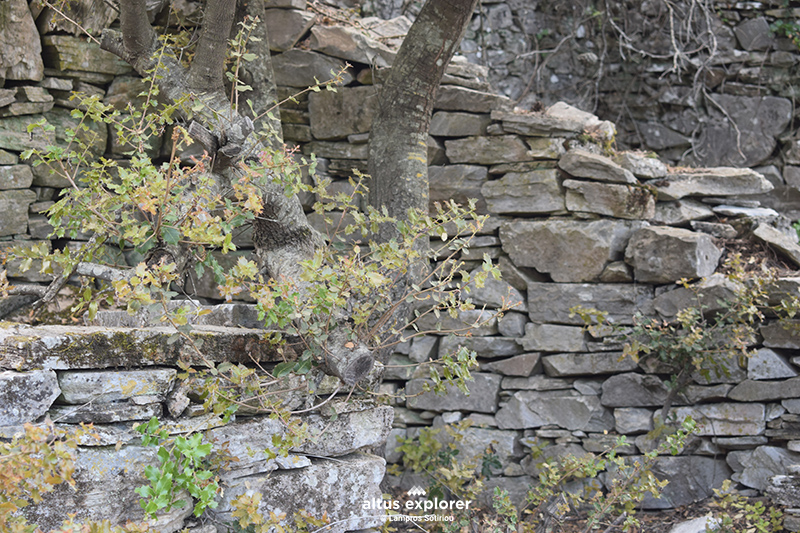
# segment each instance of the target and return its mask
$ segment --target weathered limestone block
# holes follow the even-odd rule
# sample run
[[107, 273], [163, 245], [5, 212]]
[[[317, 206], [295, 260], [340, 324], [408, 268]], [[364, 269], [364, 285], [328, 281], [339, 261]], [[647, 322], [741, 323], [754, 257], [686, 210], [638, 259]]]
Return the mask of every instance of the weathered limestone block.
[[795, 239], [790, 238], [785, 234], [772, 226], [765, 224], [761, 224], [753, 231], [753, 235], [759, 240], [777, 249], [781, 252], [796, 265], [800, 266], [800, 246]]
[[733, 30], [739, 43], [743, 49], [748, 51], [761, 50], [767, 50], [774, 45], [775, 39], [770, 28], [768, 21], [765, 17], [756, 17], [758, 18], [749, 19], [737, 25]]
[[509, 172], [500, 179], [486, 182], [481, 189], [482, 196], [486, 198], [486, 204], [491, 213], [500, 214], [556, 214], [565, 212], [565, 203], [564, 192], [556, 169], [543, 169], [520, 173]]
[[769, 348], [761, 348], [747, 360], [747, 378], [753, 380], [771, 380], [797, 377], [799, 372], [791, 365], [786, 357]]
[[[331, 71], [338, 72], [344, 68], [344, 61], [319, 54], [314, 52], [297, 49], [291, 49], [272, 58], [274, 72], [277, 85], [300, 88], [306, 88], [320, 82], [324, 82], [332, 78]], [[348, 71], [343, 74], [343, 84], [346, 85], [353, 81], [353, 74]]]
[[561, 136], [574, 137], [585, 132], [596, 135], [600, 141], [610, 140], [614, 134], [614, 125], [607, 121], [601, 121], [594, 115], [578, 109], [559, 101], [548, 108], [544, 112], [496, 111], [492, 114], [493, 120], [501, 121], [505, 131], [524, 135], [545, 137], [554, 136]]
[[615, 421], [615, 428], [617, 432], [624, 435], [648, 432], [653, 429], [653, 415], [654, 411], [649, 409], [632, 407], [624, 408], [614, 408], [613, 413]]
[[482, 192], [482, 186], [488, 181], [488, 173], [486, 167], [471, 165], [448, 165], [444, 166], [430, 166], [428, 170], [429, 176], [430, 202], [444, 202], [452, 199], [462, 205], [466, 205], [469, 199], [477, 200], [476, 211], [481, 214], [487, 214], [487, 205]]
[[667, 175], [667, 166], [656, 157], [651, 157], [645, 153], [635, 152], [623, 152], [614, 157], [614, 162], [632, 173], [635, 177], [644, 179], [657, 178], [661, 178]]
[[505, 390], [532, 390], [539, 391], [573, 389], [573, 382], [569, 380], [553, 378], [543, 374], [536, 374], [536, 375], [525, 377], [504, 377], [500, 387]]
[[29, 134], [26, 128], [44, 118], [40, 115], [0, 118], [0, 147], [9, 150], [21, 152], [30, 148], [43, 149], [55, 143], [56, 133], [52, 131], [44, 131], [40, 128], [36, 128]]
[[277, 515], [286, 514], [285, 519], [281, 523], [285, 526], [293, 523], [292, 516], [303, 509], [311, 516], [319, 518], [326, 515], [331, 524], [324, 530], [334, 533], [380, 527], [385, 521], [384, 510], [373, 508], [365, 511], [364, 502], [381, 501], [382, 493], [379, 486], [384, 474], [385, 462], [383, 458], [365, 454], [352, 454], [333, 461], [313, 460], [312, 465], [305, 468], [273, 472], [269, 474], [254, 476], [233, 481], [227, 486], [215, 514], [217, 519], [223, 522], [233, 522], [231, 502], [241, 495], [259, 493], [263, 495], [257, 510], [266, 516], [273, 512]]
[[332, 159], [365, 160], [368, 158], [368, 144], [353, 144], [346, 142], [328, 142], [316, 141], [306, 144], [303, 148], [303, 153], [308, 155], [315, 154], [319, 157]]
[[0, 191], [0, 236], [7, 235], [23, 234], [27, 232], [28, 216], [28, 206], [36, 200], [36, 193], [28, 189], [20, 189], [18, 190], [12, 190]]
[[44, 68], [41, 56], [42, 48], [37, 29], [27, 2], [23, 0], [11, 0], [0, 3], [0, 26], [3, 30], [0, 34], [0, 79], [19, 80], [41, 80], [44, 75]]
[[[477, 287], [474, 283], [469, 286], [469, 293], [463, 294], [462, 297], [471, 299], [478, 308], [499, 309], [505, 306], [507, 307], [514, 306], [513, 308], [519, 311], [527, 311], [527, 304], [525, 296], [518, 290], [502, 279], [498, 280], [489, 274], [486, 279], [482, 287]], [[469, 273], [473, 277], [483, 271], [480, 267]]]
[[[490, 443], [498, 459], [504, 467], [508, 466], [512, 460], [522, 455], [522, 448], [518, 442], [517, 432], [512, 431], [471, 426], [465, 429], [461, 434], [463, 438], [455, 443], [459, 453], [459, 460], [471, 461], [482, 456]], [[438, 434], [443, 442], [452, 441], [452, 437], [443, 432]]]
[[683, 392], [689, 404], [695, 404], [711, 400], [719, 401], [727, 399], [728, 394], [733, 387], [732, 384], [723, 383], [721, 384], [706, 386], [691, 384], [686, 386]]
[[691, 221], [709, 218], [715, 215], [708, 206], [694, 200], [686, 199], [672, 202], [657, 202], [655, 209], [655, 213], [651, 221], [656, 224], [661, 225], [681, 225]]
[[50, 418], [66, 424], [90, 423], [101, 424], [111, 424], [128, 421], [139, 420], [148, 420], [152, 417], [160, 418], [163, 412], [162, 403], [150, 403], [142, 405], [126, 402], [112, 402], [110, 403], [93, 403], [88, 405], [66, 406], [53, 406], [49, 411]]
[[495, 416], [498, 426], [502, 429], [525, 429], [538, 427], [546, 425], [555, 425], [571, 431], [601, 431], [611, 427], [603, 427], [603, 419], [611, 416], [601, 404], [598, 396], [589, 396], [580, 394], [576, 391], [563, 390], [561, 391], [522, 391], [515, 393], [507, 405], [500, 409]]
[[644, 222], [601, 220], [588, 222], [555, 219], [546, 221], [519, 221], [503, 224], [500, 229], [500, 236], [503, 249], [518, 267], [534, 267], [538, 272], [549, 273], [555, 282], [579, 282], [596, 280], [604, 270], [607, 263], [620, 259], [629, 239], [634, 232], [643, 226]]
[[472, 336], [489, 336], [497, 334], [497, 318], [494, 312], [487, 310], [473, 309], [475, 310], [459, 311], [456, 318], [450, 317], [449, 314], [443, 313], [437, 318], [433, 313], [429, 313], [419, 318], [416, 324], [421, 331], [429, 331], [433, 332], [440, 331], [446, 334], [450, 332], [465, 332], [469, 329]]
[[528, 321], [527, 314], [516, 311], [518, 310], [527, 309], [527, 305], [523, 300], [523, 305], [515, 307], [515, 311], [511, 311], [505, 312], [503, 316], [498, 323], [498, 330], [499, 334], [505, 337], [517, 338], [523, 336], [525, 325]]
[[432, 115], [429, 130], [430, 135], [449, 137], [459, 137], [485, 135], [487, 126], [491, 123], [491, 117], [487, 114], [480, 114], [457, 112], [438, 111]]
[[747, 380], [743, 381], [734, 387], [730, 392], [728, 396], [730, 399], [743, 402], [754, 402], [780, 400], [800, 397], [800, 377], [796, 377], [780, 381], [761, 381]]
[[432, 392], [423, 392], [423, 386], [433, 384], [429, 379], [413, 379], [406, 383], [407, 401], [407, 407], [411, 409], [427, 410], [439, 412], [446, 411], [471, 411], [483, 413], [495, 413], [497, 409], [498, 394], [502, 377], [496, 375], [483, 373], [472, 373], [474, 381], [468, 382], [467, 387], [470, 392], [469, 396], [454, 387], [449, 387], [446, 395], [438, 396]]
[[676, 407], [673, 412], [677, 420], [690, 416], [698, 423], [697, 436], [753, 436], [763, 434], [766, 427], [765, 412], [764, 404], [758, 403], [717, 403], [713, 404], [704, 404], [688, 407]]
[[499, 361], [495, 361], [482, 365], [482, 369], [507, 376], [520, 376], [525, 377], [529, 376], [535, 372], [540, 368], [541, 355], [538, 353], [526, 353]]
[[395, 53], [383, 44], [368, 37], [362, 32], [350, 26], [338, 26], [315, 25], [311, 30], [311, 36], [309, 40], [310, 49], [327, 56], [344, 59], [350, 62], [361, 63], [378, 67], [388, 66], [393, 60]]
[[441, 85], [437, 91], [436, 98], [434, 105], [434, 110], [455, 111], [460, 111], [474, 113], [489, 113], [494, 110], [509, 106], [513, 102], [507, 97], [457, 86], [451, 85]]
[[462, 163], [487, 165], [512, 162], [533, 160], [533, 156], [530, 152], [530, 147], [517, 135], [499, 135], [497, 136], [474, 136], [461, 139], [445, 140], [445, 146], [448, 159], [453, 163]]
[[678, 228], [664, 227], [648, 227], [640, 230], [632, 236], [625, 254], [625, 261], [633, 266], [635, 279], [640, 282], [661, 283], [670, 283], [683, 278], [696, 278], [707, 277], [714, 273], [722, 253], [713, 243], [708, 235]]
[[339, 457], [365, 448], [381, 446], [386, 442], [393, 419], [393, 409], [388, 406], [378, 406], [365, 402], [355, 402], [351, 404], [341, 401], [332, 404], [328, 412], [332, 415], [336, 414], [336, 418], [315, 414], [304, 417], [304, 421], [309, 424], [311, 439], [292, 449], [296, 453], [327, 457]]
[[773, 185], [760, 174], [746, 168], [734, 168], [723, 167], [700, 170], [694, 170], [690, 172], [672, 174], [665, 178], [651, 183], [657, 188], [659, 201], [667, 201], [678, 200], [687, 196], [732, 196], [767, 193], [773, 189]]
[[610, 407], [659, 407], [663, 405], [669, 391], [666, 385], [657, 376], [634, 373], [625, 373], [612, 376], [603, 383], [601, 400], [603, 405]]
[[270, 50], [279, 52], [283, 52], [293, 48], [315, 23], [316, 15], [307, 11], [298, 9], [267, 9], [265, 12], [265, 23], [267, 27], [267, 33], [269, 36], [269, 42]]
[[734, 479], [746, 486], [762, 491], [766, 489], [772, 477], [786, 473], [791, 465], [797, 464], [800, 460], [800, 455], [782, 448], [771, 446], [760, 446], [748, 454], [747, 460], [743, 461], [745, 469]]
[[89, 402], [98, 403], [106, 403], [131, 398], [135, 396], [156, 395], [163, 400], [171, 389], [177, 374], [176, 369], [148, 369], [146, 370], [112, 371], [95, 372], [87, 371], [65, 371], [59, 373], [59, 384], [62, 391], [59, 401], [70, 404], [81, 404]]
[[94, 72], [112, 75], [126, 74], [133, 69], [130, 65], [112, 53], [100, 49], [99, 45], [91, 41], [80, 39], [76, 37], [61, 35], [47, 35], [42, 37], [42, 56], [46, 67], [64, 71], [72, 70], [77, 71]]
[[654, 122], [637, 122], [637, 130], [641, 133], [644, 143], [648, 148], [659, 151], [677, 147], [689, 146], [692, 143], [690, 138], [662, 124]]
[[565, 180], [562, 185], [567, 189], [566, 200], [567, 209], [572, 212], [578, 212], [595, 213], [616, 218], [632, 220], [650, 220], [655, 214], [655, 198], [649, 190], [643, 187], [588, 182], [579, 180]]
[[[74, 478], [76, 482], [75, 490], [65, 484], [58, 485], [54, 491], [46, 495], [42, 504], [25, 507], [25, 515], [31, 523], [37, 523], [44, 531], [59, 527], [68, 514], [76, 514], [76, 521], [108, 519], [112, 525], [122, 525], [129, 521], [143, 520], [145, 516], [139, 504], [140, 496], [133, 491], [136, 487], [149, 484], [143, 473], [147, 465], [158, 465], [155, 447], [124, 446], [118, 451], [114, 447], [81, 449], [77, 456]], [[192, 505], [187, 505], [182, 508], [174, 508], [171, 512], [159, 515], [159, 519], [152, 524], [153, 529], [165, 533], [180, 531], [183, 527], [183, 520], [192, 513]], [[187, 492], [177, 496], [192, 501]]]
[[[124, 328], [59, 326], [43, 326], [33, 327], [19, 324], [7, 325], [0, 330], [0, 369], [28, 370], [33, 369], [91, 369], [164, 365], [176, 366], [179, 359], [191, 365], [202, 365], [203, 361], [183, 339], [170, 343], [166, 342], [175, 334], [171, 328], [128, 329]], [[203, 340], [205, 358], [214, 361], [248, 362], [257, 361], [278, 361], [282, 360], [268, 341], [264, 339], [264, 330], [209, 326], [195, 326], [189, 335]]]
[[33, 179], [30, 165], [12, 165], [10, 166], [0, 166], [0, 190], [17, 189], [26, 189], [31, 186]]
[[706, 313], [713, 313], [723, 308], [722, 302], [729, 301], [735, 297], [738, 287], [736, 283], [723, 274], [715, 273], [696, 284], [694, 290], [681, 287], [660, 294], [653, 300], [653, 306], [660, 316], [668, 321], [672, 321], [679, 311], [692, 307], [701, 306]]
[[571, 353], [560, 354], [543, 357], [542, 362], [544, 370], [548, 375], [559, 377], [582, 375], [596, 375], [628, 372], [638, 369], [638, 364], [629, 357], [625, 357], [621, 352], [604, 352], [600, 353], [579, 354]]
[[743, 96], [727, 94], [715, 94], [712, 98], [715, 104], [727, 110], [726, 114], [720, 113], [715, 105], [709, 107], [711, 119], [698, 140], [696, 150], [705, 156], [698, 162], [703, 166], [723, 166], [728, 165], [746, 168], [760, 165], [769, 158], [777, 146], [777, 137], [788, 125], [792, 115], [792, 104], [789, 99], [772, 96]]
[[800, 321], [794, 320], [782, 320], [764, 325], [760, 326], [760, 332], [763, 338], [763, 346], [773, 348], [800, 349]]
[[314, 138], [324, 140], [343, 139], [352, 134], [369, 132], [377, 107], [377, 90], [374, 86], [340, 87], [336, 92], [328, 91], [315, 92], [309, 95], [309, 107], [311, 131]]
[[713, 495], [713, 489], [721, 487], [723, 482], [731, 476], [732, 472], [723, 459], [693, 455], [672, 457], [666, 456], [658, 457], [653, 471], [658, 479], [668, 479], [669, 483], [658, 499], [648, 495], [641, 504], [643, 509], [665, 509], [678, 507], [706, 499]]
[[551, 283], [529, 282], [528, 287], [528, 311], [530, 319], [536, 323], [556, 323], [576, 325], [584, 325], [583, 319], [576, 315], [571, 317], [571, 309], [579, 306], [596, 309], [608, 313], [608, 318], [617, 324], [632, 324], [634, 314], [638, 313], [650, 317], [653, 313], [653, 288], [645, 285], [597, 283]]
[[102, 101], [106, 104], [111, 105], [117, 110], [124, 111], [129, 110], [131, 106], [138, 109], [145, 103], [146, 98], [140, 95], [149, 91], [149, 84], [145, 80], [138, 76], [117, 76], [111, 84], [108, 89]]
[[621, 446], [616, 446], [618, 435], [606, 434], [598, 434], [591, 434], [586, 437], [581, 439], [581, 444], [586, 451], [594, 453], [602, 453], [606, 452], [615, 446], [619, 455], [634, 455], [639, 453], [635, 445], [631, 443]]
[[561, 169], [575, 177], [591, 179], [605, 182], [631, 184], [636, 184], [637, 180], [631, 172], [623, 168], [609, 158], [580, 149], [571, 149], [560, 159], [558, 164]]
[[586, 345], [584, 337], [584, 332], [582, 327], [569, 326], [550, 324], [536, 324], [530, 323], [526, 325], [525, 336], [519, 340], [526, 351], [561, 352], [580, 352], [586, 350]]
[[48, 370], [37, 370], [28, 372], [0, 371], [0, 426], [11, 426], [35, 421], [46, 413], [55, 400], [61, 393], [55, 372]]

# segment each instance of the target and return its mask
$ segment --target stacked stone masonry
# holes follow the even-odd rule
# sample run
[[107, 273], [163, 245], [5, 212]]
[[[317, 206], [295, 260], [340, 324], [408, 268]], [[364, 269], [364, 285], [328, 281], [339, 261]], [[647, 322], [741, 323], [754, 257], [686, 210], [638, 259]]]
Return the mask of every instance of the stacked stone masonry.
[[[786, 184], [769, 168], [671, 168], [648, 152], [610, 153], [616, 131], [613, 123], [559, 101], [535, 112], [516, 110], [510, 98], [493, 93], [486, 68], [457, 59], [449, 68], [437, 95], [428, 144], [431, 201], [477, 199], [478, 210], [492, 217], [462, 259], [471, 270], [487, 255], [501, 268], [504, 277], [470, 293], [476, 304], [490, 311], [510, 300], [520, 305], [475, 329], [470, 337], [424, 336], [401, 345], [388, 363], [381, 389], [392, 394], [404, 389], [410, 396], [391, 410], [358, 403], [339, 407], [341, 431], [280, 461], [253, 459], [243, 438], [265, 443], [282, 430], [267, 419], [240, 417], [230, 426], [205, 413], [194, 399], [184, 404], [176, 378], [178, 361], [192, 355], [181, 343], [167, 344], [170, 333], [121, 315], [106, 315], [103, 328], [5, 326], [0, 339], [0, 420], [3, 438], [46, 416], [67, 428], [93, 420], [101, 439], [81, 442], [77, 492], [58, 493], [60, 512], [75, 510], [82, 517], [128, 519], [142, 516], [132, 489], [144, 480], [98, 473], [136, 472], [132, 465], [154, 460], [149, 450], [138, 446], [131, 424], [157, 415], [176, 434], [194, 426], [243, 448], [219, 512], [243, 489], [245, 476], [276, 506], [297, 488], [332, 480], [331, 494], [321, 490], [317, 509], [339, 517], [356, 516], [358, 502], [340, 502], [334, 494], [379, 495], [384, 460], [358, 451], [386, 442], [385, 461], [398, 463], [397, 438], [416, 436], [420, 428], [471, 419], [473, 425], [465, 431], [462, 457], [475, 457], [491, 442], [503, 467], [486, 485], [504, 487], [518, 500], [536, 479], [537, 463], [530, 452], [544, 445], [544, 458], [601, 451], [622, 434], [631, 442], [623, 451], [634, 458], [653, 447], [647, 435], [668, 393], [669, 372], [621, 357], [621, 345], [590, 336], [569, 310], [576, 305], [597, 307], [620, 324], [630, 324], [635, 313], [672, 320], [691, 298], [674, 283], [686, 277], [716, 295], [731, 289], [718, 270], [732, 240], [760, 242], [792, 265], [800, 267], [800, 245], [786, 218], [796, 211], [759, 205]], [[71, 91], [98, 96], [124, 112], [144, 87], [124, 63], [79, 36], [51, 12], [20, 0], [0, 2], [0, 42], [10, 35], [20, 55], [0, 54], [0, 246], [52, 244], [45, 212], [68, 184], [41, 166], [29, 166], [19, 155], [26, 149], [65, 143], [64, 129], [73, 125]], [[730, 476], [743, 488], [761, 490], [800, 459], [800, 339], [778, 324], [764, 323], [750, 360], [729, 362], [730, 376], [695, 379], [675, 402], [676, 415], [692, 415], [702, 427], [681, 455], [660, 457], [656, 472], [671, 481], [662, 498], [645, 500], [646, 508], [667, 508], [703, 499]], [[408, 19], [363, 19], [358, 26], [323, 25], [302, 0], [268, 0], [268, 21], [279, 98], [290, 96], [348, 64], [344, 85], [335, 92], [306, 93], [281, 108], [284, 139], [305, 155], [317, 155], [319, 176], [332, 178], [332, 188], [347, 192], [353, 169], [365, 170], [375, 96], [401, 36], [409, 27]], [[221, 306], [216, 320], [195, 332], [213, 340], [218, 360], [235, 360], [254, 354], [268, 363], [273, 355], [259, 344], [260, 331], [223, 326], [259, 327], [247, 307]], [[440, 398], [422, 392], [426, 379], [418, 364], [453, 350], [462, 344], [477, 352], [479, 365], [468, 396], [455, 390]], [[122, 160], [126, 150], [112, 129], [93, 125], [100, 132], [94, 154]], [[88, 2], [97, 8], [83, 26], [96, 30], [116, 23], [103, 2]], [[11, 281], [48, 282], [36, 269], [21, 273], [17, 259], [5, 265]], [[786, 277], [773, 287], [775, 298], [800, 295], [800, 277]], [[197, 299], [210, 304], [220, 298], [212, 279], [197, 279]], [[218, 258], [224, 266], [253, 250], [247, 234], [238, 237], [239, 251]], [[159, 521], [161, 531], [175, 531], [188, 524], [186, 511]], [[197, 19], [197, 5], [188, 1], [175, 15], [186, 25]], [[43, 118], [56, 127], [54, 133], [28, 134], [27, 126]], [[57, 526], [55, 508], [44, 506], [37, 518], [43, 526]], [[410, 473], [386, 480], [406, 490], [421, 481]], [[153, 157], [166, 159], [171, 148], [166, 140], [153, 140]], [[108, 261], [136, 263], [133, 255], [109, 249]], [[353, 520], [340, 530], [373, 527], [373, 522]], [[474, 323], [474, 312], [443, 328]], [[677, 163], [670, 146], [646, 146], [668, 150], [664, 160]], [[325, 234], [324, 222], [311, 213], [310, 220]], [[304, 204], [308, 210], [316, 199], [306, 195]], [[492, 14], [506, 4], [491, 3]]]

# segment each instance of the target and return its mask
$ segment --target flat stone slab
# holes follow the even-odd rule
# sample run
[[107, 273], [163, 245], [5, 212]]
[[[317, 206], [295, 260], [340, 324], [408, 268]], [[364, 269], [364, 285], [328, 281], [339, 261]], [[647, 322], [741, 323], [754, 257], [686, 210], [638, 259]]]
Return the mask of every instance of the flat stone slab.
[[44, 415], [61, 392], [55, 372], [47, 370], [26, 372], [0, 371], [0, 426], [7, 426], [36, 421], [40, 417]]
[[163, 400], [171, 389], [177, 374], [177, 370], [173, 368], [167, 369], [153, 369], [121, 371], [65, 371], [59, 372], [59, 384], [62, 392], [59, 398], [60, 402], [69, 404], [100, 403], [105, 403], [128, 399], [137, 396], [155, 396]]
[[719, 167], [695, 171], [690, 173], [678, 173], [670, 175], [663, 179], [649, 183], [657, 187], [658, 193], [658, 200], [663, 201], [677, 200], [687, 196], [734, 196], [750, 194], [761, 194], [773, 190], [773, 185], [759, 173], [746, 168], [742, 169], [726, 167]]
[[206, 361], [253, 362], [251, 361], [274, 362], [282, 360], [270, 343], [264, 330], [211, 326], [196, 326], [190, 334], [192, 339], [203, 339], [202, 358], [182, 337], [171, 343], [167, 343], [175, 333], [174, 329], [164, 327], [143, 329], [125, 328], [63, 326], [31, 326], [7, 323], [0, 331], [0, 369], [26, 370], [41, 369], [97, 369], [118, 367], [153, 366], [165, 365], [176, 366], [179, 361], [192, 365], [201, 365]]

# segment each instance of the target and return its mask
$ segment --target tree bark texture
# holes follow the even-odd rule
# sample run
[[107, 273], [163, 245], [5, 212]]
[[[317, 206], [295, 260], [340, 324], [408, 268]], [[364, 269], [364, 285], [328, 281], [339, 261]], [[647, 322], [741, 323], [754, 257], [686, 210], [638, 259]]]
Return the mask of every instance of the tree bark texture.
[[[385, 206], [391, 216], [404, 218], [410, 208], [428, 210], [427, 140], [430, 120], [437, 89], [448, 64], [459, 45], [464, 32], [479, 0], [428, 0], [407, 35], [395, 59], [388, 79], [379, 94], [379, 109], [371, 127], [369, 155], [369, 172], [372, 178], [370, 186], [370, 205], [379, 208]], [[381, 238], [387, 239], [395, 236], [395, 228], [383, 228]]]

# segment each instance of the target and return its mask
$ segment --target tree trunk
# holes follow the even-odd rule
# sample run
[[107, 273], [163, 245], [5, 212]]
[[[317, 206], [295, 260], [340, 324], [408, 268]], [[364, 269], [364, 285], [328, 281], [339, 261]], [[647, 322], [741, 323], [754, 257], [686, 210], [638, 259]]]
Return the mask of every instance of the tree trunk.
[[[370, 204], [377, 208], [387, 207], [390, 216], [404, 219], [409, 209], [427, 210], [429, 201], [427, 163], [427, 144], [429, 125], [437, 89], [446, 68], [459, 45], [463, 34], [479, 0], [429, 0], [418, 15], [393, 63], [389, 77], [379, 94], [379, 108], [372, 124], [369, 149]], [[384, 241], [396, 235], [396, 229], [387, 227], [380, 236]]]

